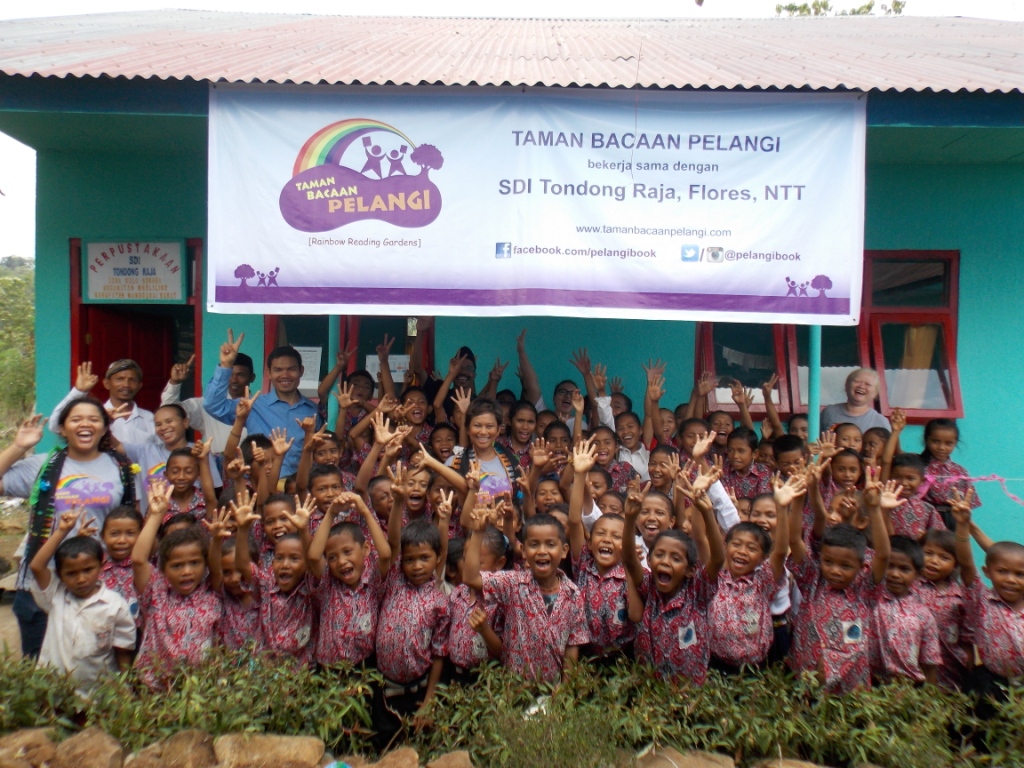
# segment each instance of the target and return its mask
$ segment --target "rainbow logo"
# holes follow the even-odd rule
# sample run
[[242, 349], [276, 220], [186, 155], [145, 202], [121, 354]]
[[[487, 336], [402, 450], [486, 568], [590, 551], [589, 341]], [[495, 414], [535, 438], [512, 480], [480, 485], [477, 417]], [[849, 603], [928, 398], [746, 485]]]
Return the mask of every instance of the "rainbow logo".
[[166, 467], [166, 461], [153, 466], [147, 472], [147, 476], [151, 478], [158, 475], [162, 475]]
[[340, 165], [340, 161], [348, 147], [356, 140], [368, 133], [381, 131], [394, 134], [414, 150], [417, 145], [403, 133], [390, 125], [379, 121], [362, 118], [354, 118], [330, 124], [312, 135], [302, 147], [293, 166], [293, 177], [309, 169], [326, 164]]
[[86, 479], [90, 476], [80, 474], [78, 475], [70, 475], [65, 477], [60, 480], [57, 486], [58, 491], [66, 488], [77, 481]]

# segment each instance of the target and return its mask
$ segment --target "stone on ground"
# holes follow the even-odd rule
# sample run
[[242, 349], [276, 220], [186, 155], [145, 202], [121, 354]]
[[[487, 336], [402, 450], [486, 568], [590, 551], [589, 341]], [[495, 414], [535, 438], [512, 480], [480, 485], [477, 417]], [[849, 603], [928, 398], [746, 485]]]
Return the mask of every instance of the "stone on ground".
[[213, 747], [219, 768], [319, 768], [325, 751], [324, 743], [320, 739], [312, 737], [265, 735], [258, 734], [229, 734], [215, 738]]
[[637, 759], [637, 768], [735, 768], [734, 760], [728, 756], [710, 752], [690, 751], [683, 753], [671, 748], [665, 747], [650, 750]]
[[51, 739], [53, 731], [48, 728], [22, 729], [0, 738], [0, 761], [22, 761], [34, 768], [40, 768], [54, 759], [56, 752], [56, 748]]
[[122, 768], [124, 756], [123, 749], [119, 742], [98, 728], [91, 727], [58, 744], [51, 768], [117, 768]]
[[379, 761], [366, 768], [419, 768], [419, 758], [418, 753], [413, 749], [406, 746], [383, 755]]
[[443, 755], [427, 764], [427, 768], [474, 768], [468, 752], [464, 750], [458, 750], [453, 752]]
[[194, 729], [190, 729], [175, 734], [163, 742], [162, 761], [164, 768], [211, 768], [217, 764], [217, 758], [214, 752], [212, 737], [206, 732]]

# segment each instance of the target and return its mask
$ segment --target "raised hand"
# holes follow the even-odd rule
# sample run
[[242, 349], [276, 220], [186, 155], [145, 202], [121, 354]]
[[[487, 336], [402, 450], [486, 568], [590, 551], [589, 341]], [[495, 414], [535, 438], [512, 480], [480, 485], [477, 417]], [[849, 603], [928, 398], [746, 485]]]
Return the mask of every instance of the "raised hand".
[[733, 402], [740, 406], [745, 405], [749, 407], [753, 402], [753, 389], [745, 388], [739, 380], [734, 380], [730, 383], [731, 395]]
[[332, 393], [338, 402], [340, 410], [345, 411], [357, 403], [353, 393], [353, 386], [344, 382], [339, 382], [336, 390]]
[[772, 484], [775, 503], [780, 507], [787, 507], [792, 504], [793, 500], [803, 495], [807, 492], [807, 480], [805, 476], [795, 474], [791, 476], [784, 482], [783, 482], [779, 473], [775, 473], [772, 478]]
[[705, 472], [700, 466], [698, 476], [693, 483], [693, 489], [695, 493], [705, 492], [716, 482], [721, 478], [721, 470], [717, 467], [712, 467], [709, 471]]
[[177, 363], [172, 366], [169, 378], [171, 383], [176, 384], [180, 384], [187, 380], [189, 371], [194, 363], [195, 355], [193, 354], [186, 363]]
[[820, 458], [831, 458], [835, 456], [839, 450], [836, 444], [836, 433], [833, 431], [822, 432], [818, 445]]
[[573, 468], [576, 475], [581, 475], [587, 473], [594, 467], [596, 460], [596, 447], [592, 438], [580, 443], [573, 447], [572, 460]]
[[880, 505], [883, 510], [891, 511], [906, 503], [907, 499], [900, 498], [904, 489], [902, 485], [893, 480], [889, 480], [881, 489], [880, 498]]
[[894, 408], [889, 418], [891, 426], [893, 432], [901, 432], [905, 427], [907, 422], [905, 412], [899, 408]]
[[457, 376], [460, 371], [462, 364], [467, 360], [467, 356], [461, 353], [457, 353], [449, 362], [449, 366], [447, 378], [453, 380]]
[[472, 401], [471, 391], [467, 388], [458, 388], [453, 396], [453, 401], [456, 411], [464, 416], [468, 411], [471, 405]]
[[594, 364], [592, 374], [596, 393], [597, 392], [604, 392], [608, 380], [607, 373], [607, 367], [603, 364]]
[[664, 386], [665, 382], [664, 376], [657, 375], [649, 379], [646, 392], [646, 396], [648, 400], [655, 404], [659, 403], [665, 392]]
[[447, 523], [452, 517], [453, 509], [454, 491], [451, 490], [446, 493], [443, 489], [440, 492], [440, 499], [435, 511], [438, 517], [439, 521]]
[[344, 349], [340, 349], [336, 354], [336, 367], [343, 369], [345, 368], [349, 360], [357, 351], [357, 347], [354, 342]]
[[219, 352], [220, 367], [230, 368], [233, 366], [239, 352], [240, 347], [244, 338], [244, 332], [240, 334], [235, 341], [232, 329], [228, 329], [227, 334], [227, 341], [221, 345]]
[[539, 469], [542, 469], [551, 462], [551, 454], [543, 437], [539, 437], [529, 446], [529, 454], [531, 459], [531, 463]]
[[865, 467], [865, 474], [863, 496], [865, 503], [869, 506], [878, 506], [881, 500], [882, 484], [880, 481], [880, 468], [869, 467]]
[[272, 448], [276, 456], [284, 456], [291, 448], [295, 442], [294, 438], [289, 439], [285, 430], [278, 427], [272, 429], [270, 436]]
[[695, 384], [695, 388], [699, 396], [705, 396], [715, 389], [717, 385], [717, 378], [709, 371], [703, 371], [701, 376]]
[[409, 481], [409, 472], [402, 462], [398, 462], [393, 471], [391, 467], [387, 467], [387, 474], [392, 484], [392, 496], [395, 502], [404, 504], [408, 497], [411, 490], [411, 485]]
[[575, 412], [579, 417], [585, 411], [585, 400], [582, 394], [577, 389], [572, 396], [572, 405]]
[[769, 440], [773, 437], [773, 428], [770, 419], [766, 418], [761, 423], [761, 434], [764, 439]]
[[396, 337], [389, 337], [386, 332], [382, 343], [376, 345], [376, 353], [381, 364], [382, 368], [388, 361], [391, 349]]
[[470, 490], [479, 490], [483, 474], [480, 462], [477, 460], [472, 460], [470, 463], [470, 468], [466, 475], [467, 488]]
[[488, 379], [496, 384], [500, 382], [509, 363], [502, 363], [498, 357], [488, 375]]
[[316, 508], [316, 501], [310, 493], [303, 502], [297, 495], [295, 498], [295, 512], [285, 509], [285, 515], [298, 532], [308, 528], [309, 521]]
[[84, 510], [80, 507], [75, 507], [66, 511], [62, 514], [58, 523], [58, 531], [66, 535], [72, 531], [79, 520]]
[[211, 438], [205, 441], [197, 441], [191, 448], [192, 455], [196, 457], [200, 461], [206, 460], [211, 451], [213, 439]]
[[[313, 416], [309, 416], [302, 419], [295, 419], [296, 423], [304, 433], [304, 441], [308, 442], [313, 438], [316, 431], [316, 418]], [[326, 427], [323, 427], [318, 434], [323, 434]]]
[[262, 466], [266, 464], [266, 453], [255, 441], [251, 441], [252, 463]]
[[824, 470], [830, 465], [832, 458], [821, 459], [820, 455], [817, 459], [807, 464], [805, 471], [809, 482], [820, 483]]
[[95, 538], [99, 532], [99, 528], [96, 523], [96, 518], [94, 516], [83, 519], [77, 535]]
[[569, 361], [584, 377], [591, 373], [591, 363], [587, 348], [579, 348], [571, 354]]
[[692, 453], [694, 459], [699, 459], [706, 455], [714, 442], [716, 436], [716, 432], [710, 432], [699, 436]]
[[387, 445], [395, 434], [391, 429], [391, 421], [379, 410], [372, 415], [371, 421], [374, 431], [374, 438], [376, 443], [382, 445]]
[[250, 493], [248, 489], [244, 489], [236, 494], [236, 499], [230, 503], [231, 512], [236, 524], [240, 529], [251, 525], [260, 519], [259, 514], [254, 511], [254, 498]]
[[76, 373], [75, 389], [82, 392], [89, 392], [99, 383], [99, 376], [92, 373], [92, 364], [89, 360], [78, 365]]
[[146, 515], [147, 517], [154, 516], [162, 518], [167, 512], [173, 490], [173, 486], [166, 482], [163, 477], [157, 476], [149, 480], [147, 491], [147, 495], [148, 505]]
[[115, 421], [119, 419], [128, 419], [133, 411], [133, 404], [125, 402], [113, 409], [107, 409], [108, 415], [111, 421]]
[[612, 377], [609, 384], [611, 393], [622, 393], [624, 390], [624, 384], [621, 377], [616, 376]]
[[652, 484], [648, 483], [641, 488], [639, 483], [629, 483], [628, 492], [624, 508], [624, 515], [626, 519], [635, 521], [639, 514], [646, 496]]
[[43, 434], [43, 417], [40, 413], [22, 422], [19, 426], [14, 439], [14, 445], [21, 450], [26, 452], [32, 449], [42, 440]]
[[237, 400], [235, 414], [237, 420], [243, 420], [247, 419], [252, 410], [254, 402], [259, 398], [260, 392], [250, 398], [250, 391], [247, 385], [244, 392], [244, 395]]
[[764, 400], [766, 404], [772, 402], [773, 394], [775, 388], [778, 382], [778, 375], [774, 372], [769, 379], [769, 380], [761, 384], [761, 388], [764, 395]]
[[396, 410], [400, 404], [397, 399], [389, 395], [385, 395], [379, 399], [376, 411], [382, 413], [389, 413]]
[[210, 534], [211, 538], [220, 538], [224, 539], [229, 538], [233, 535], [232, 527], [233, 517], [232, 513], [228, 507], [221, 507], [210, 512], [207, 519], [203, 519], [202, 522]]
[[225, 479], [232, 480], [242, 477], [250, 471], [251, 467], [245, 464], [241, 449], [237, 449], [237, 456], [225, 465], [225, 472], [224, 470]]
[[951, 513], [954, 519], [957, 523], [970, 524], [972, 511], [972, 503], [974, 495], [974, 489], [968, 489], [966, 493], [962, 495], [958, 489], [954, 488], [948, 500], [951, 508]]
[[647, 381], [649, 383], [659, 378], [664, 379], [664, 375], [666, 368], [666, 363], [660, 359], [654, 360], [649, 359], [646, 364], [642, 366], [646, 374]]

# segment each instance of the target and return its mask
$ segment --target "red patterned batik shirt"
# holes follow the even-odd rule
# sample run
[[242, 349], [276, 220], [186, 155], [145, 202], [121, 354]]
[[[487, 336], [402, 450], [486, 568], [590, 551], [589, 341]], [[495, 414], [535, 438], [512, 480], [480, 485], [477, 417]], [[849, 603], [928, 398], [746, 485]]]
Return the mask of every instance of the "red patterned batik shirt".
[[503, 664], [529, 679], [556, 683], [560, 680], [567, 648], [584, 645], [590, 641], [582, 595], [578, 587], [563, 574], [559, 572], [559, 588], [549, 612], [544, 596], [530, 569], [482, 574], [484, 600], [494, 599], [501, 605], [505, 618], [505, 628], [503, 638]]
[[724, 567], [719, 573], [717, 591], [708, 608], [708, 619], [711, 655], [731, 665], [757, 664], [765, 660], [773, 640], [773, 627], [770, 609], [772, 600], [778, 587], [771, 565], [763, 561], [754, 571], [736, 579]]
[[717, 589], [702, 565], [698, 565], [693, 577], [686, 579], [675, 594], [666, 599], [655, 589], [651, 573], [646, 573], [639, 590], [645, 606], [641, 623], [637, 630], [635, 645], [637, 660], [654, 667], [657, 675], [664, 679], [686, 678], [701, 686], [706, 678], [710, 655], [707, 611]]

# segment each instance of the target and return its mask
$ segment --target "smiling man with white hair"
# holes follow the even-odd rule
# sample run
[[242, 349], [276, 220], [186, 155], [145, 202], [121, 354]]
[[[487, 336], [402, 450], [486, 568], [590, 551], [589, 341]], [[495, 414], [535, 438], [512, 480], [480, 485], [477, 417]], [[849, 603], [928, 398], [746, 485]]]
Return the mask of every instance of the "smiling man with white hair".
[[879, 376], [875, 370], [868, 368], [858, 368], [851, 372], [846, 379], [845, 388], [847, 399], [846, 403], [829, 405], [823, 408], [820, 421], [822, 429], [827, 429], [836, 424], [853, 423], [863, 432], [875, 427], [891, 429], [889, 421], [873, 407], [879, 386]]

